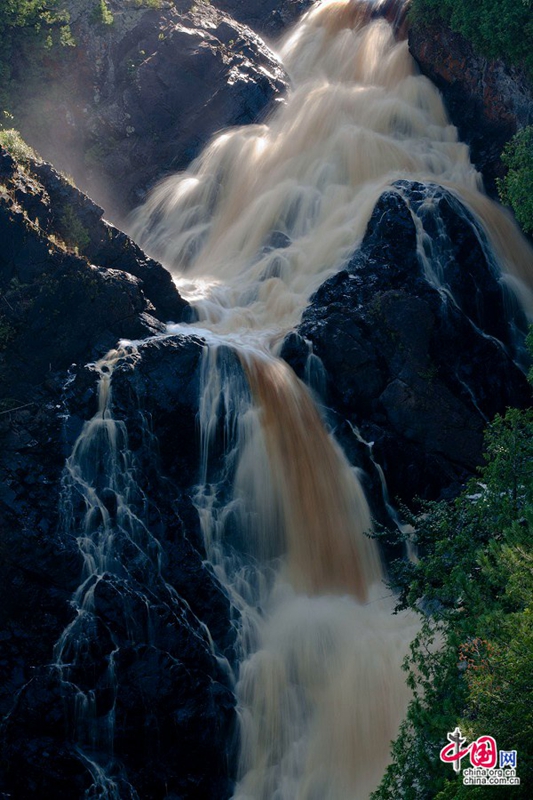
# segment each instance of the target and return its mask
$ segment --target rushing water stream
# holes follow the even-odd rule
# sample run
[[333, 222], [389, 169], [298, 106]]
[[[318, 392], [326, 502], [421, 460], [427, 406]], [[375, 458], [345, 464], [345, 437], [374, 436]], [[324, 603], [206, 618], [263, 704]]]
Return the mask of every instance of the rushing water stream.
[[[235, 684], [239, 707], [241, 753], [235, 799], [258, 800], [366, 800], [379, 781], [409, 697], [400, 667], [415, 626], [409, 616], [392, 616], [376, 544], [364, 534], [372, 528], [369, 509], [356, 472], [328, 432], [310, 391], [275, 354], [285, 334], [296, 324], [312, 292], [347, 259], [361, 239], [378, 196], [402, 177], [444, 185], [472, 211], [497, 253], [510, 285], [527, 301], [526, 280], [531, 253], [503, 211], [483, 195], [481, 181], [448, 119], [438, 92], [416, 69], [405, 41], [396, 41], [393, 26], [375, 13], [387, 3], [346, 0], [328, 0], [309, 12], [284, 42], [279, 53], [294, 85], [288, 98], [267, 123], [223, 132], [187, 172], [164, 181], [135, 216], [131, 232], [144, 248], [170, 268], [181, 291], [197, 310], [194, 332], [206, 340], [200, 408], [202, 474], [194, 497], [210, 561], [233, 604], [240, 662]], [[110, 390], [113, 366], [127, 351], [115, 351], [100, 363], [100, 408], [85, 426], [66, 467], [64, 515], [68, 522], [68, 498], [82, 494], [86, 505], [84, 528], [77, 538], [86, 563], [83, 580], [73, 600], [79, 614], [56, 645], [56, 662], [65, 682], [74, 682], [82, 627], [91, 623], [93, 582], [104, 570], [120, 576], [135, 551], [137, 569], [147, 571], [146, 584], [159, 579], [158, 544], [142, 520], [142, 505], [123, 427], [113, 419]], [[113, 702], [104, 723], [95, 724], [92, 693], [79, 690], [76, 718], [81, 753], [100, 746], [112, 753]], [[421, 259], [431, 284], [445, 291], [423, 227], [424, 209], [413, 209]], [[94, 797], [122, 797], [113, 780], [86, 755], [94, 780]], [[224, 419], [226, 456], [222, 467], [212, 459], [212, 445], [219, 420]], [[228, 366], [227, 352], [236, 353], [242, 370]], [[169, 325], [169, 334], [191, 331], [192, 327]], [[111, 696], [114, 678], [111, 658], [108, 677]]]

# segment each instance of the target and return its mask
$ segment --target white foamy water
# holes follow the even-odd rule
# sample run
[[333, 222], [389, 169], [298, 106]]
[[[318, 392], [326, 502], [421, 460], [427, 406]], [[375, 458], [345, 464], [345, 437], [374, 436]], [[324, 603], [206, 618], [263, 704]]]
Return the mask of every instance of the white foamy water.
[[392, 26], [383, 19], [368, 21], [369, 2], [330, 1], [310, 12], [282, 45], [280, 53], [293, 85], [285, 104], [274, 113], [267, 124], [231, 129], [218, 136], [187, 172], [165, 179], [134, 216], [131, 232], [141, 245], [170, 268], [182, 293], [193, 301], [204, 323], [220, 332], [251, 329], [288, 328], [296, 323], [309, 296], [346, 258], [362, 238], [375, 202], [383, 190], [399, 178], [436, 181], [450, 188], [477, 213], [504, 257], [505, 267], [524, 281], [531, 273], [531, 251], [501, 208], [482, 195], [481, 178], [470, 162], [467, 146], [460, 142], [446, 115], [441, 96], [429, 80], [419, 74], [405, 41], [395, 42]]

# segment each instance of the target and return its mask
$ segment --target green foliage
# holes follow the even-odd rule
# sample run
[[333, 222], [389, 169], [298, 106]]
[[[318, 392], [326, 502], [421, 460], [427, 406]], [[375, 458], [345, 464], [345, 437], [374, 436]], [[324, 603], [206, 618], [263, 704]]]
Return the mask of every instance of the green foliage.
[[439, 758], [440, 749], [446, 744], [446, 733], [458, 725], [469, 741], [483, 735], [493, 735], [501, 749], [517, 749], [521, 787], [506, 787], [506, 797], [529, 798], [533, 779], [533, 710], [530, 700], [533, 683], [533, 456], [533, 410], [510, 410], [503, 416], [497, 416], [487, 430], [485, 440], [485, 465], [454, 502], [425, 502], [411, 520], [415, 529], [414, 541], [420, 557], [418, 562], [397, 561], [391, 571], [391, 585], [399, 591], [399, 607], [416, 609], [424, 617], [420, 633], [411, 646], [411, 656], [405, 666], [414, 696], [392, 752], [393, 760], [372, 800], [456, 800], [502, 796], [502, 787], [466, 787]]
[[28, 53], [31, 61], [38, 60], [41, 54], [56, 46], [71, 46], [75, 44], [69, 26], [69, 14], [62, 6], [62, 0], [3, 0], [0, 7], [0, 107], [11, 107], [12, 89], [11, 84], [13, 63], [16, 57], [24, 61]]
[[97, 0], [96, 4], [93, 9], [91, 16], [91, 22], [95, 24], [100, 24], [106, 26], [112, 25], [114, 21], [113, 15], [107, 4], [106, 0]]
[[163, 0], [130, 0], [130, 2], [134, 7], [139, 8], [161, 8], [163, 4]]
[[66, 245], [70, 248], [82, 253], [89, 243], [90, 239], [88, 231], [82, 223], [72, 206], [66, 206], [60, 219], [59, 224], [59, 232]]
[[411, 16], [414, 22], [430, 23], [436, 20], [444, 21], [452, 29], [464, 35], [480, 53], [490, 58], [506, 60], [508, 63], [525, 66], [533, 75], [533, 50], [530, 45], [533, 38], [533, 0], [479, 0], [475, 4], [469, 0], [412, 0]]
[[39, 160], [39, 156], [22, 138], [19, 132], [12, 128], [5, 130], [0, 130], [0, 145], [4, 147], [16, 160], [25, 163], [31, 160]]
[[519, 131], [506, 146], [502, 155], [502, 161], [508, 170], [507, 175], [503, 179], [498, 181], [498, 189], [502, 202], [512, 207], [517, 219], [524, 231], [533, 233], [533, 125]]
[[48, 12], [53, 3], [47, 3], [42, 0], [8, 0], [0, 5], [0, 32], [11, 27], [23, 27], [38, 24]]
[[24, 29], [38, 32], [44, 29], [49, 31], [54, 28], [59, 30], [68, 25], [69, 17], [67, 12], [61, 8], [60, 0], [6, 0], [0, 6], [0, 33], [2, 37], [6, 36], [15, 29]]

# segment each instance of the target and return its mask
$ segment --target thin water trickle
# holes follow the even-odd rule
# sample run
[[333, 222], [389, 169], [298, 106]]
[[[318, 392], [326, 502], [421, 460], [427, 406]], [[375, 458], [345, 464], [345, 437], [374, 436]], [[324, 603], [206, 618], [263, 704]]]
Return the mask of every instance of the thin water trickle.
[[[195, 631], [205, 649], [215, 651], [209, 630], [195, 618], [187, 603], [165, 579], [162, 570], [162, 545], [150, 529], [149, 501], [140, 485], [136, 458], [130, 448], [126, 422], [116, 418], [113, 409], [112, 376], [117, 368], [126, 364], [132, 368], [140, 355], [136, 346], [130, 343], [109, 353], [93, 366], [97, 376], [97, 409], [93, 417], [84, 424], [63, 471], [60, 513], [64, 533], [76, 539], [83, 565], [80, 583], [71, 600], [74, 616], [55, 645], [52, 666], [58, 676], [68, 708], [69, 735], [76, 744], [78, 758], [88, 771], [92, 782], [84, 797], [105, 800], [139, 800], [136, 790], [129, 782], [124, 767], [114, 754], [117, 697], [118, 693], [117, 660], [122, 647], [153, 642], [152, 602], [157, 601], [156, 621], [163, 608], [176, 627], [182, 625], [190, 630], [189, 617], [197, 624]], [[106, 587], [111, 590], [115, 613], [106, 624], [98, 606], [98, 594], [102, 587], [105, 595]], [[230, 671], [225, 659], [218, 657], [218, 662], [224, 671]], [[146, 440], [150, 440], [149, 431], [139, 431]]]
[[[95, 365], [98, 376], [98, 404], [96, 413], [84, 426], [66, 463], [63, 475], [60, 514], [64, 532], [75, 536], [83, 561], [82, 580], [71, 601], [76, 614], [55, 645], [53, 664], [65, 689], [65, 697], [73, 698], [69, 715], [80, 759], [90, 773], [93, 783], [87, 791], [87, 798], [101, 797], [107, 800], [120, 800], [121, 791], [115, 779], [115, 766], [113, 756], [116, 693], [115, 656], [118, 646], [107, 629], [107, 652], [103, 653], [104, 675], [99, 676], [99, 692], [105, 691], [109, 696], [107, 713], [98, 708], [98, 691], [80, 682], [78, 677], [86, 660], [91, 641], [100, 638], [97, 631], [99, 623], [95, 611], [95, 588], [106, 573], [122, 575], [125, 567], [120, 553], [126, 539], [138, 548], [140, 535], [149, 535], [135, 510], [141, 496], [134, 478], [125, 425], [112, 417], [111, 377], [115, 366], [125, 354], [122, 350], [114, 350]], [[125, 782], [121, 792], [127, 785], [130, 799], [138, 798], [135, 790]], [[107, 763], [100, 764], [93, 756], [95, 752], [103, 753]], [[154, 541], [156, 551], [159, 544]]]

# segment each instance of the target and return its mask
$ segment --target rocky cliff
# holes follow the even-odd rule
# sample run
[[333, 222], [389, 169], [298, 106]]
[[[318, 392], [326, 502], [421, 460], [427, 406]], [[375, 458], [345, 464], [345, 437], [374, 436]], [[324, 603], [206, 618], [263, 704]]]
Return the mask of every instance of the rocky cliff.
[[453, 124], [458, 128], [460, 138], [470, 145], [472, 161], [483, 175], [487, 189], [491, 194], [496, 195], [496, 179], [506, 174], [501, 159], [502, 148], [518, 130], [533, 123], [533, 88], [530, 79], [524, 71], [507, 65], [501, 61], [484, 58], [475, 52], [472, 46], [464, 37], [442, 25], [430, 27], [420, 25], [411, 27], [408, 34], [410, 49], [422, 72], [435, 83], [442, 93]]
[[[21, 53], [15, 71], [26, 76], [17, 89], [17, 124], [28, 141], [46, 158], [76, 179], [76, 183], [105, 206], [107, 215], [119, 220], [143, 200], [146, 190], [160, 177], [185, 167], [214, 133], [223, 127], [257, 121], [266, 113], [271, 103], [283, 96], [287, 79], [277, 58], [256, 32], [209, 3], [180, 0], [175, 3], [161, 3], [151, 8], [124, 0], [109, 3], [113, 23], [106, 24], [89, 12], [87, 0], [70, 0], [71, 27], [76, 46], [53, 51], [36, 74]], [[243, 3], [234, 9], [241, 12]]]
[[[325, 283], [311, 299], [298, 330], [324, 365], [328, 377], [327, 406], [333, 410], [332, 419], [347, 446], [362, 456], [367, 442], [367, 460], [371, 456], [382, 466], [391, 495], [408, 503], [414, 496], [437, 497], [444, 491], [457, 489], [480, 461], [483, 429], [487, 421], [510, 405], [527, 405], [531, 395], [523, 373], [514, 361], [521, 356], [516, 347], [527, 327], [525, 318], [494, 270], [482, 231], [458, 201], [442, 188], [400, 181], [395, 191], [383, 194], [375, 208], [362, 244], [345, 268]], [[422, 224], [434, 242], [433, 260], [444, 267], [438, 277], [425, 273], [417, 248], [415, 221]], [[304, 375], [294, 352], [295, 341], [286, 342], [285, 356]], [[374, 497], [379, 496], [379, 482], [370, 466], [368, 476], [374, 475]]]
[[[175, 289], [166, 270], [146, 257], [126, 236], [102, 220], [102, 210], [66, 182], [48, 164], [30, 161], [20, 164], [1, 151], [0, 225], [2, 245], [0, 256], [1, 316], [0, 379], [0, 504], [2, 612], [0, 670], [3, 760], [0, 790], [19, 800], [30, 797], [81, 798], [95, 779], [67, 721], [69, 692], [54, 659], [54, 645], [78, 613], [70, 603], [82, 574], [83, 558], [76, 536], [65, 528], [61, 507], [63, 467], [84, 422], [94, 414], [97, 371], [84, 363], [102, 355], [122, 337], [141, 339], [164, 329], [162, 320], [182, 320], [188, 308]], [[170, 400], [173, 468], [165, 493], [149, 484], [156, 473], [156, 454], [143, 450], [141, 417], [150, 411], [138, 386], [143, 370], [135, 371], [137, 403], [126, 393], [133, 451], [139, 450], [138, 469], [147, 464], [138, 488], [154, 500], [149, 519], [165, 550], [161, 575], [142, 579], [134, 569], [129, 575], [103, 577], [94, 588], [97, 614], [84, 634], [87, 652], [69, 686], [84, 686], [98, 698], [97, 719], [108, 714], [110, 701], [117, 719], [115, 746], [117, 790], [121, 798], [130, 796], [132, 782], [143, 797], [177, 796], [218, 798], [229, 795], [228, 747], [233, 725], [233, 699], [228, 680], [214, 654], [211, 636], [221, 651], [232, 648], [227, 602], [212, 574], [203, 565], [203, 548], [187, 491], [195, 478], [195, 417], [201, 344], [189, 340], [165, 380], [176, 396]], [[111, 702], [106, 667], [113, 652], [119, 690]], [[165, 388], [159, 385], [160, 414]]]

